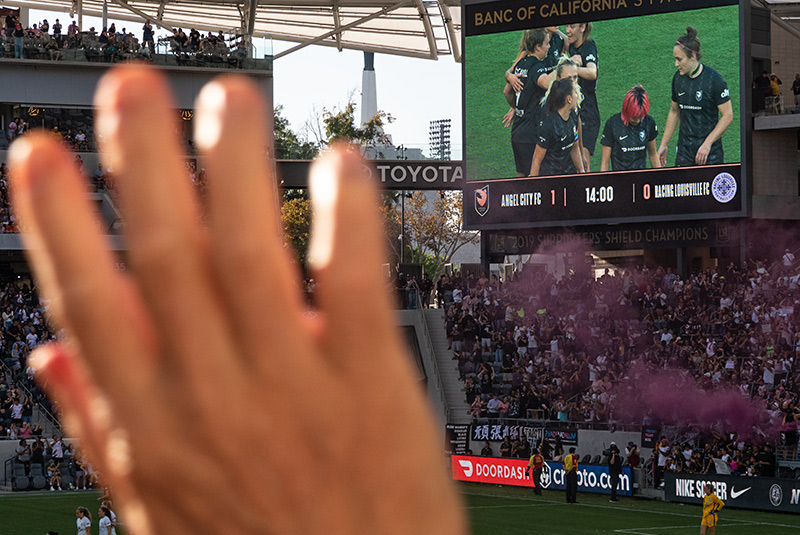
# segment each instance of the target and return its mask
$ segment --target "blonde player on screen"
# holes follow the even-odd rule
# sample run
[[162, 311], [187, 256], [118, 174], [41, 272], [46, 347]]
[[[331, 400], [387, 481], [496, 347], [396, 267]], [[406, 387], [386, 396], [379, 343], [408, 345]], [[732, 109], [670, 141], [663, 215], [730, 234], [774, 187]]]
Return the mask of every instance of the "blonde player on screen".
[[718, 511], [726, 504], [715, 495], [711, 484], [704, 485], [705, 494], [703, 501], [703, 510], [701, 522], [701, 528], [700, 535], [706, 535], [707, 532], [711, 535], [715, 535], [716, 531], [716, 526], [718, 522]]

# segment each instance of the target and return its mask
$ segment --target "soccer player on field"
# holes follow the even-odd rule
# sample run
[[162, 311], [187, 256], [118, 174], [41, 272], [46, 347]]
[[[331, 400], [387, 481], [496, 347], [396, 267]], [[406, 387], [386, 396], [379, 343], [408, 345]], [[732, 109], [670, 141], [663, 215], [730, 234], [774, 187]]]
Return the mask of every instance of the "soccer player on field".
[[567, 24], [566, 29], [569, 45], [569, 55], [578, 66], [578, 73], [580, 88], [584, 98], [580, 110], [580, 118], [582, 126], [582, 142], [581, 151], [586, 172], [590, 171], [590, 159], [594, 152], [600, 128], [600, 117], [596, 93], [598, 70], [598, 56], [597, 47], [594, 40], [590, 38], [592, 30], [592, 23]]
[[725, 504], [713, 492], [712, 484], [707, 484], [704, 486], [705, 494], [703, 501], [703, 511], [701, 523], [701, 528], [700, 535], [706, 535], [707, 532], [711, 535], [715, 535], [716, 526], [718, 521], [718, 517], [717, 513]]
[[503, 119], [506, 126], [513, 122], [511, 136], [516, 169], [518, 176], [527, 176], [536, 145], [537, 129], [539, 122], [539, 104], [553, 77], [550, 73], [554, 70], [545, 64], [550, 45], [550, 35], [546, 29], [534, 29], [523, 32], [522, 45], [526, 55], [517, 61], [512, 70], [506, 72], [506, 85], [504, 89], [504, 95], [512, 109]]
[[672, 102], [661, 143], [658, 152], [662, 165], [666, 165], [666, 157], [669, 142], [679, 122], [680, 124], [676, 160], [676, 166], [686, 166], [724, 163], [723, 146], [720, 138], [733, 120], [733, 113], [728, 86], [722, 76], [709, 66], [699, 63], [702, 56], [696, 28], [688, 27], [686, 34], [678, 38], [673, 49], [675, 64], [678, 70], [673, 77], [672, 88]]
[[648, 155], [653, 168], [662, 167], [656, 146], [656, 139], [658, 132], [655, 121], [649, 114], [649, 101], [647, 93], [641, 85], [637, 85], [627, 92], [623, 101], [622, 111], [610, 117], [606, 122], [601, 139], [602, 153], [601, 171], [606, 171], [610, 169], [616, 171], [646, 168], [646, 160]]

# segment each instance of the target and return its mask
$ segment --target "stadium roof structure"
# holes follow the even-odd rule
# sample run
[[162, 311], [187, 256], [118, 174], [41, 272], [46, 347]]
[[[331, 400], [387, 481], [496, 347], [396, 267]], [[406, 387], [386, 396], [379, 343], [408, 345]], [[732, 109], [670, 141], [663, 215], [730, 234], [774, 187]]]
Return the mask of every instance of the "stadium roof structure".
[[165, 29], [180, 28], [195, 28], [202, 31], [223, 31], [298, 43], [298, 45], [275, 55], [275, 59], [311, 44], [429, 59], [450, 55], [458, 62], [461, 58], [460, 49], [461, 10], [459, 0], [172, 0], [44, 0], [7, 0], [3, 5], [33, 9], [68, 12], [72, 18], [82, 15], [103, 17], [105, 3], [108, 19], [140, 22], [146, 19]]
[[768, 9], [773, 20], [777, 19], [783, 22], [790, 22], [795, 23], [800, 22], [800, 0], [751, 0], [752, 5]]

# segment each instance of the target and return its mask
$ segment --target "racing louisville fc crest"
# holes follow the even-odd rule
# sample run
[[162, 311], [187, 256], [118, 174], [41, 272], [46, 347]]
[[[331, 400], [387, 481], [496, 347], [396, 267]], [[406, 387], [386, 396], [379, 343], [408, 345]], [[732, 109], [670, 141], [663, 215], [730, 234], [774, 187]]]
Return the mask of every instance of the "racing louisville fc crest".
[[488, 212], [489, 208], [489, 185], [487, 185], [482, 188], [475, 190], [474, 195], [474, 204], [476, 212], [482, 217]]

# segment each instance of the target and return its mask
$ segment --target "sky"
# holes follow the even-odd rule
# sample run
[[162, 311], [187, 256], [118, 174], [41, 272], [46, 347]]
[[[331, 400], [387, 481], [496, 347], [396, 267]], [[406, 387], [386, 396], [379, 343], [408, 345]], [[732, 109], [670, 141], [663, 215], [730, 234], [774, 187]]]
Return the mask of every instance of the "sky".
[[[451, 119], [451, 143], [453, 160], [461, 157], [462, 122], [461, 117], [461, 65], [453, 60], [453, 56], [441, 56], [438, 61], [410, 58], [376, 53], [375, 63], [378, 109], [390, 113], [396, 120], [384, 129], [396, 145], [428, 150], [429, 121], [441, 119]], [[311, 45], [274, 61], [274, 89], [275, 105], [282, 105], [293, 130], [299, 131], [307, 120], [314, 117], [314, 110], [341, 108], [347, 104], [349, 96], [360, 106], [363, 64], [363, 52], [347, 50], [340, 52], [334, 48]], [[29, 25], [48, 19], [51, 23], [59, 17], [66, 33], [68, 14], [29, 10]], [[116, 21], [117, 28], [134, 28], [134, 32], [141, 40], [141, 25], [125, 21]], [[84, 27], [102, 27], [101, 18], [84, 16]], [[277, 53], [296, 45], [292, 43], [272, 41], [273, 52]], [[360, 109], [356, 110], [356, 119], [360, 120]]]

